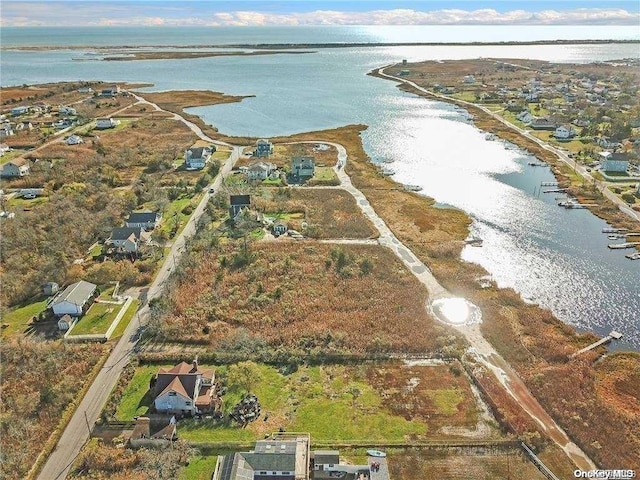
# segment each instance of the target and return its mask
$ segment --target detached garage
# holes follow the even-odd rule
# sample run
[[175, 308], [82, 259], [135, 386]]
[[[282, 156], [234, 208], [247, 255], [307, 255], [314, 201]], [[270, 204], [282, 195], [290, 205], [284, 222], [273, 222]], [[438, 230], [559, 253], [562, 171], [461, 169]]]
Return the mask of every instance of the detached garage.
[[53, 312], [56, 316], [61, 317], [65, 315], [69, 315], [73, 317], [78, 317], [84, 314], [83, 308], [93, 296], [97, 287], [96, 285], [85, 281], [80, 281], [70, 285], [56, 298], [52, 304], [52, 308]]

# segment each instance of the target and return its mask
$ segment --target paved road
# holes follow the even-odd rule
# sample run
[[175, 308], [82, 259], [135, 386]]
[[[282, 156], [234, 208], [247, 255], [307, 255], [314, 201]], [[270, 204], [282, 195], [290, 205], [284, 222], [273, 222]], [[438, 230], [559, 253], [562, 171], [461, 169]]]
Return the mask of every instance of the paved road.
[[[55, 480], [65, 478], [74, 460], [89, 437], [91, 427], [100, 414], [124, 367], [129, 361], [136, 342], [134, 332], [141, 326], [145, 325], [149, 319], [149, 308], [146, 304], [139, 311], [129, 325], [121, 338], [113, 349], [105, 364], [86, 394], [62, 435], [56, 447], [45, 464], [38, 477], [39, 480]], [[204, 211], [210, 195], [207, 190], [182, 232], [174, 241], [171, 250], [147, 293], [147, 302], [160, 296], [164, 288], [164, 284], [171, 273], [184, 250], [185, 241], [195, 233], [197, 223]], [[233, 147], [232, 153], [221, 169], [213, 184], [216, 191], [220, 186], [223, 176], [231, 171], [241, 152], [241, 147]], [[208, 142], [228, 146], [222, 142], [217, 142], [203, 134], [197, 126], [178, 115], [174, 114], [175, 119], [183, 122], [202, 139]], [[156, 105], [148, 102], [135, 94], [140, 103], [148, 103], [158, 110], [162, 110]]]
[[[503, 387], [518, 403], [541, 427], [554, 442], [559, 445], [575, 465], [583, 470], [595, 469], [594, 463], [578, 446], [573, 443], [561, 428], [543, 408], [512, 368], [483, 336], [478, 324], [452, 327], [465, 336], [471, 347], [468, 353], [487, 366]], [[304, 143], [323, 143], [333, 145], [338, 151], [338, 160], [334, 168], [341, 182], [341, 187], [353, 195], [359, 207], [379, 231], [378, 244], [391, 249], [421, 283], [425, 285], [429, 294], [428, 304], [439, 298], [454, 297], [437, 280], [426, 265], [407, 247], [398, 240], [385, 223], [376, 213], [362, 192], [353, 185], [344, 168], [347, 161], [347, 152], [342, 145], [318, 140]]]
[[[606, 183], [596, 179], [587, 171], [585, 166], [579, 165], [562, 150], [552, 146], [533, 135], [530, 132], [510, 123], [496, 113], [483, 106], [462, 100], [455, 99], [457, 103], [475, 107], [480, 109], [495, 119], [529, 139], [533, 141], [546, 150], [556, 155], [559, 159], [572, 168], [590, 183], [595, 183], [603, 193], [605, 197], [618, 206], [621, 211], [636, 221], [640, 221], [640, 212], [637, 212], [630, 208], [621, 198], [617, 196], [606, 187]], [[450, 103], [452, 98], [437, 93], [424, 88], [411, 81], [384, 73], [384, 69], [388, 67], [378, 68], [378, 74], [389, 79], [407, 84], [425, 93]]]

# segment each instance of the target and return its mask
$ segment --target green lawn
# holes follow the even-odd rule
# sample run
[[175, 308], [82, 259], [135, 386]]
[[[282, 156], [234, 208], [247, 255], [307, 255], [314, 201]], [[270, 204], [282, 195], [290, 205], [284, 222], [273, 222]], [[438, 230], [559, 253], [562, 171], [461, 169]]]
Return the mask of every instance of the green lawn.
[[134, 298], [126, 312], [123, 316], [118, 325], [112, 334], [111, 339], [115, 339], [121, 337], [124, 331], [131, 321], [135, 315], [137, 311], [140, 304], [140, 301]]
[[83, 317], [81, 317], [74, 327], [71, 330], [70, 335], [99, 334], [105, 333], [121, 309], [122, 305], [102, 303], [94, 303]]
[[184, 228], [190, 216], [182, 213], [183, 209], [191, 203], [195, 209], [200, 199], [200, 194], [193, 197], [183, 194], [177, 199], [169, 203], [165, 209], [163, 215], [163, 219], [159, 228], [167, 233], [171, 239], [171, 234], [174, 230], [177, 222], [176, 236]]
[[210, 480], [217, 463], [218, 455], [207, 456], [198, 455], [189, 459], [189, 465], [182, 469], [178, 477], [179, 480]]
[[314, 174], [313, 179], [321, 182], [325, 182], [337, 180], [337, 175], [335, 171], [334, 171], [332, 167], [316, 167]]
[[281, 178], [272, 179], [268, 179], [263, 180], [261, 184], [265, 186], [280, 186], [282, 185], [282, 181]]
[[115, 289], [115, 285], [113, 284], [114, 285], [109, 285], [105, 287], [101, 287], [101, 292], [98, 299], [103, 300], [110, 301], [114, 301], [113, 297], [112, 296]]
[[2, 335], [8, 336], [24, 332], [28, 327], [28, 325], [33, 316], [37, 315], [45, 309], [48, 299], [48, 297], [26, 305], [16, 308], [5, 313], [2, 317], [2, 324], [6, 324], [9, 326], [2, 329]]
[[145, 366], [138, 368], [133, 378], [123, 393], [122, 400], [116, 411], [116, 419], [123, 421], [131, 421], [135, 416], [144, 415], [147, 411], [152, 401], [149, 391], [149, 386], [151, 378], [158, 372], [159, 366]]

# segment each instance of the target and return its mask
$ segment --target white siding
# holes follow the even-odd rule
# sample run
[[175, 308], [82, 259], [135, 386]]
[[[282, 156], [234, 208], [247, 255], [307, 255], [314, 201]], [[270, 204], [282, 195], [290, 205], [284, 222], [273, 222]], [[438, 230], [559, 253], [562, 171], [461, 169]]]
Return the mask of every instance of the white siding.
[[82, 307], [68, 302], [62, 302], [55, 304], [52, 308], [54, 314], [58, 316], [62, 316], [66, 314], [73, 316], [78, 316], [82, 315]]

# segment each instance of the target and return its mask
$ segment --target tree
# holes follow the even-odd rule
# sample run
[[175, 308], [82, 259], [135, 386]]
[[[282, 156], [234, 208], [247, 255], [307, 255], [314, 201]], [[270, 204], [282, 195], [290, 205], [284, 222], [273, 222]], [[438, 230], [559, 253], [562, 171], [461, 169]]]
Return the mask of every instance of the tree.
[[227, 385], [230, 391], [242, 391], [246, 393], [251, 392], [252, 388], [262, 380], [263, 376], [257, 364], [250, 361], [244, 361], [230, 366], [226, 376]]

